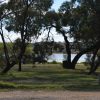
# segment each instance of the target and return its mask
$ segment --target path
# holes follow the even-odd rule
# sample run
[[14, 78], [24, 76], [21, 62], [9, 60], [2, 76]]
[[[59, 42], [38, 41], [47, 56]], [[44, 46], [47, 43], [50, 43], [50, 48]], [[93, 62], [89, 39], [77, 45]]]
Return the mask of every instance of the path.
[[0, 100], [100, 100], [100, 92], [79, 92], [65, 91], [48, 91], [50, 92], [46, 91], [13, 91], [9, 92], [0, 92]]

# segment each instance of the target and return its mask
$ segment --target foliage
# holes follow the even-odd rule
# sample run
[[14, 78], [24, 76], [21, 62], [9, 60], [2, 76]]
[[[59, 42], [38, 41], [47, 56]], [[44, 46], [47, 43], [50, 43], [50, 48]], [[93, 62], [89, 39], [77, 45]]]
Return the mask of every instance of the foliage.
[[[42, 19], [43, 21], [43, 17], [47, 11], [48, 11], [51, 6], [53, 2], [52, 0], [21, 0], [18, 1], [14, 0], [9, 0], [5, 5], [1, 4], [0, 7], [3, 9], [0, 9], [1, 10], [1, 14], [2, 14], [0, 18], [1, 18], [0, 21], [1, 26], [1, 30], [0, 34], [1, 34], [4, 46], [5, 57], [6, 61], [6, 67], [3, 71], [3, 72], [7, 72], [11, 68], [17, 63], [16, 61], [20, 62], [19, 63], [19, 70], [21, 70], [21, 61], [25, 52], [27, 45], [27, 43], [29, 43], [31, 39], [32, 36], [37, 37], [41, 34], [40, 30], [43, 28], [42, 23], [43, 25]], [[7, 32], [13, 31], [17, 33], [19, 33], [20, 37], [20, 41], [16, 41], [17, 45], [18, 46], [20, 46], [17, 49], [18, 53], [17, 58], [15, 52], [14, 50], [13, 53], [12, 57], [10, 57], [9, 53], [8, 54], [8, 49], [6, 45], [6, 42], [4, 36], [3, 29], [2, 31], [3, 26], [9, 31]], [[11, 58], [13, 59], [11, 60], [10, 58]], [[16, 48], [15, 46], [14, 48]]]
[[[100, 44], [100, 30], [99, 26], [100, 22], [100, 2], [97, 0], [87, 0], [89, 1], [83, 0], [72, 0], [70, 1], [65, 1], [61, 6], [59, 10], [59, 12], [51, 11], [47, 13], [46, 18], [45, 17], [47, 24], [45, 24], [49, 27], [54, 27], [58, 33], [62, 34], [63, 38], [64, 36], [66, 51], [67, 55], [68, 55], [66, 60], [65, 67], [67, 66], [71, 66], [73, 67], [69, 67], [74, 69], [77, 62], [80, 57], [84, 54], [90, 52], [96, 52], [100, 47], [99, 42]], [[77, 49], [77, 54], [71, 62], [71, 54], [72, 48], [70, 43], [68, 39], [68, 37], [73, 38], [73, 43]]]
[[[73, 37], [75, 42], [81, 42], [82, 47], [81, 45], [80, 49], [82, 49], [90, 47], [97, 42], [98, 43], [97, 41], [99, 41], [99, 33], [100, 29], [99, 27], [100, 25], [99, 20], [100, 20], [99, 13], [100, 15], [99, 10], [100, 12], [98, 5], [99, 7], [99, 3], [100, 4], [98, 0], [92, 1], [94, 0], [87, 0], [89, 1], [83, 0], [74, 0], [74, 2], [72, 2], [73, 0], [71, 2], [67, 2], [67, 1], [63, 3], [59, 11], [64, 14], [63, 15], [62, 22], [63, 22], [62, 25], [67, 26], [71, 27], [70, 28], [70, 37]], [[76, 3], [77, 1], [78, 3], [78, 4]], [[63, 20], [64, 17], [64, 22]]]
[[51, 41], [48, 41], [50, 42], [46, 41], [44, 42], [43, 40], [42, 42], [38, 42], [34, 44], [33, 51], [33, 62], [38, 62], [43, 63], [47, 62], [48, 58], [48, 56], [52, 54], [53, 50], [53, 43], [55, 42]]

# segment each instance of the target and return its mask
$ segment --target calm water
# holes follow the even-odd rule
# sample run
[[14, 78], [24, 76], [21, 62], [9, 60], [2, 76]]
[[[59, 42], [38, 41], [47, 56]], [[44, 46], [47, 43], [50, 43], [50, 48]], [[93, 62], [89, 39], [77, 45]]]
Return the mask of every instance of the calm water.
[[[61, 62], [66, 59], [67, 55], [65, 54], [61, 54], [53, 53], [50, 57], [49, 55], [49, 60], [47, 61], [51, 62], [54, 61]], [[86, 55], [83, 55], [79, 60], [78, 62], [84, 62], [86, 57]], [[76, 54], [71, 54], [73, 60], [73, 58], [74, 58]]]

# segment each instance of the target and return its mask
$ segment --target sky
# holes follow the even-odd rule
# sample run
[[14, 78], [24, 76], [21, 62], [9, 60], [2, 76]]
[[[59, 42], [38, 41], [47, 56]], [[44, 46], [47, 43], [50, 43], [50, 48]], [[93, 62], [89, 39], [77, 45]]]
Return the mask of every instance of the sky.
[[[59, 11], [58, 10], [62, 3], [66, 1], [71, 1], [69, 0], [54, 0], [54, 2], [51, 8], [52, 9], [54, 9], [55, 11]], [[62, 36], [63, 35], [61, 35], [57, 33], [56, 33], [55, 29], [52, 29], [51, 33], [53, 33], [52, 36], [53, 36], [55, 41], [58, 42], [64, 42], [64, 40]], [[38, 41], [42, 41], [41, 40], [45, 35], [45, 34], [41, 36], [40, 37], [38, 40]], [[72, 39], [69, 39], [69, 41], [72, 41]]]
[[[51, 9], [55, 9], [53, 10], [58, 11], [59, 8], [64, 1], [67, 1], [65, 0], [54, 0], [54, 4], [52, 5]], [[55, 30], [54, 29], [50, 32], [53, 34], [54, 40], [57, 42], [61, 42], [59, 41], [63, 42], [64, 41], [62, 35], [57, 34]], [[9, 42], [8, 36], [10, 37], [13, 42], [17, 37], [18, 39], [19, 35], [12, 32], [11, 31], [10, 35], [11, 36], [7, 35], [5, 37], [7, 42]], [[41, 41], [41, 39], [45, 36], [46, 32], [44, 35], [40, 36], [41, 37], [37, 40], [40, 41]], [[9, 34], [6, 30], [4, 32]], [[0, 43], [2, 41], [0, 38]], [[68, 1], [70, 0], [66, 0]]]
[[67, 1], [65, 0], [54, 0], [54, 4], [52, 6], [53, 10], [54, 8], [56, 12], [58, 9], [64, 1]]
[[[57, 33], [56, 33], [55, 29], [52, 29], [51, 34], [52, 32], [51, 36], [53, 36], [54, 40], [57, 42], [63, 42], [64, 40], [62, 36], [63, 35], [61, 35]], [[51, 8], [51, 9], [55, 9], [53, 10], [58, 11], [59, 8], [64, 1], [67, 1], [65, 0], [54, 0], [54, 2]], [[45, 31], [45, 34], [41, 36], [40, 37], [38, 40], [39, 41], [41, 41], [42, 38], [45, 37], [46, 33]]]

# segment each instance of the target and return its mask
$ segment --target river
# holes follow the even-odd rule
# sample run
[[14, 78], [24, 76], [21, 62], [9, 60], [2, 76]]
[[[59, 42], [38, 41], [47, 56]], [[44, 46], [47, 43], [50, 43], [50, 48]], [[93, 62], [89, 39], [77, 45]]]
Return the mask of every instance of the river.
[[[65, 60], [66, 60], [67, 54], [54, 53], [52, 55], [48, 57], [48, 62], [56, 61], [57, 62], [61, 62]], [[81, 57], [78, 62], [80, 63], [81, 62], [85, 62], [86, 56], [86, 54], [85, 54], [82, 56]], [[71, 60], [77, 55], [75, 54], [71, 54]]]

